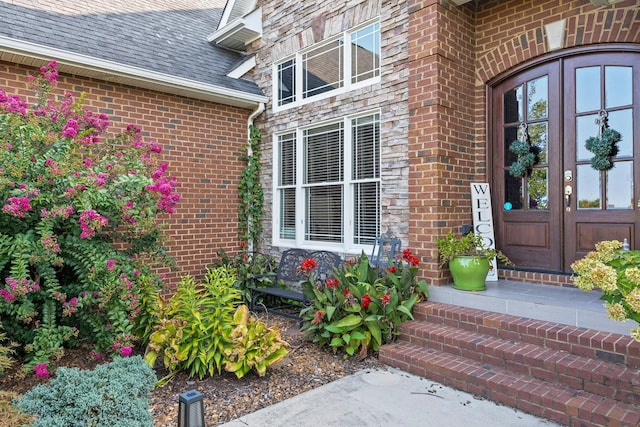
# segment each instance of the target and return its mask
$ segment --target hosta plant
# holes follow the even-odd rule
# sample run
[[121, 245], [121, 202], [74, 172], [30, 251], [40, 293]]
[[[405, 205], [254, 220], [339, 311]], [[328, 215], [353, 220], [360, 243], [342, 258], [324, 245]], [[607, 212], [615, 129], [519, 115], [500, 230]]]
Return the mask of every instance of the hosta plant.
[[[598, 289], [602, 292], [601, 300], [603, 300], [609, 317], [617, 321], [632, 320], [640, 324], [640, 250], [634, 250], [628, 251], [623, 248], [623, 243], [619, 241], [603, 241], [596, 244], [595, 251], [590, 252], [583, 258], [573, 263], [571, 267], [577, 275], [571, 277], [578, 288], [587, 291]], [[640, 341], [640, 326], [636, 326], [630, 333], [635, 340]]]
[[365, 254], [355, 263], [345, 263], [342, 267], [335, 270], [332, 276], [325, 279], [318, 278], [312, 267], [315, 263], [303, 262], [301, 269], [309, 269], [309, 279], [303, 283], [303, 292], [312, 303], [301, 312], [303, 324], [301, 329], [318, 344], [331, 346], [334, 351], [343, 350], [346, 357], [358, 354], [364, 358], [369, 351], [377, 351], [382, 344], [393, 341], [397, 334], [398, 325], [406, 320], [411, 319], [414, 305], [421, 300], [428, 297], [427, 285], [423, 280], [417, 281], [418, 259], [407, 249], [400, 260], [383, 271], [371, 267]]
[[82, 106], [82, 98], [70, 93], [56, 93], [57, 65], [53, 62], [41, 68], [41, 76], [31, 79], [35, 97], [27, 100], [0, 89], [0, 319], [10, 339], [20, 344], [28, 370], [62, 355], [65, 346], [72, 346], [80, 342], [94, 344], [96, 352], [108, 352], [118, 355], [130, 354], [135, 335], [136, 318], [144, 308], [140, 298], [141, 288], [161, 286], [161, 279], [150, 267], [170, 264], [164, 245], [162, 217], [172, 212], [178, 199], [175, 179], [167, 175], [168, 165], [160, 161], [161, 145], [153, 141], [145, 141], [139, 128], [131, 124], [117, 133], [107, 132], [109, 117]]

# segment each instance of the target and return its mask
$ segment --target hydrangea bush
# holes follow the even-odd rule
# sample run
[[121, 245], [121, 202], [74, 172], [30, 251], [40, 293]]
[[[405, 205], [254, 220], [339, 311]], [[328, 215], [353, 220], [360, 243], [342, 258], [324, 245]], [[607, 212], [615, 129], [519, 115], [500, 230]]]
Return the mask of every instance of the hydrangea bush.
[[96, 355], [106, 352], [127, 356], [136, 337], [136, 320], [145, 310], [142, 295], [161, 286], [161, 278], [150, 268], [171, 263], [164, 246], [162, 216], [172, 213], [179, 198], [176, 179], [167, 175], [168, 164], [159, 162], [161, 147], [157, 142], [143, 140], [140, 128], [129, 124], [121, 134], [107, 134], [108, 116], [93, 112], [82, 105], [82, 96], [78, 99], [69, 93], [55, 97], [52, 92], [58, 76], [57, 65], [54, 61], [40, 69], [40, 77], [30, 77], [36, 100], [33, 106], [19, 96], [0, 91], [0, 320], [10, 338], [23, 346], [27, 369], [38, 367], [37, 373], [43, 377], [49, 359], [61, 356], [64, 348], [82, 342], [94, 343]]
[[[634, 250], [630, 251], [623, 249], [623, 243], [619, 241], [604, 241], [596, 244], [596, 250], [588, 253], [584, 258], [573, 263], [571, 267], [578, 275], [571, 278], [578, 288], [587, 291], [597, 288], [602, 291], [601, 299], [605, 301], [604, 305], [610, 318], [617, 321], [633, 320], [640, 324], [640, 250]], [[640, 341], [640, 326], [631, 330], [631, 335], [635, 340]]]

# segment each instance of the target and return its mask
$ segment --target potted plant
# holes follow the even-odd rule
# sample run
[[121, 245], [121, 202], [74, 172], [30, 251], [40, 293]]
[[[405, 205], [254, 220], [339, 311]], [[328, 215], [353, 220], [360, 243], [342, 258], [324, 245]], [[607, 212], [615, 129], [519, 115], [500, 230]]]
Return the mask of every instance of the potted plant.
[[500, 251], [485, 246], [481, 235], [476, 233], [469, 233], [458, 238], [451, 232], [444, 237], [436, 240], [436, 245], [439, 252], [439, 257], [442, 265], [448, 264], [453, 278], [454, 288], [462, 290], [477, 291], [486, 289], [485, 281], [489, 271], [491, 261], [496, 258], [505, 264], [511, 264], [510, 260]]

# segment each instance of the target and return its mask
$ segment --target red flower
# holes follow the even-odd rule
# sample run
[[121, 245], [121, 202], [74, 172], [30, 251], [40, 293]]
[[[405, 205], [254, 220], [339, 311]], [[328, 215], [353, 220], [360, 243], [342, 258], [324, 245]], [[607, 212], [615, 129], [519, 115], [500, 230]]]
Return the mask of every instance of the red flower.
[[411, 249], [407, 248], [402, 251], [402, 257], [403, 259], [408, 261], [410, 256], [412, 256], [412, 252]]
[[306, 274], [310, 273], [313, 269], [319, 267], [313, 258], [309, 258], [304, 260], [301, 264], [301, 268]]
[[407, 258], [407, 262], [408, 262], [410, 266], [418, 266], [419, 264], [419, 259], [415, 256], [411, 255]]
[[339, 282], [337, 279], [333, 278], [330, 278], [326, 280], [326, 287], [329, 288], [336, 288], [339, 286]]
[[346, 288], [345, 287], [344, 291], [343, 291], [345, 296], [347, 296], [351, 295], [348, 289]]
[[387, 267], [386, 270], [390, 273], [395, 274], [397, 271], [397, 267], [395, 266], [390, 266], [392, 267]]
[[247, 242], [245, 241], [241, 241], [240, 244], [241, 247], [244, 248], [247, 246]]
[[383, 305], [385, 306], [389, 304], [390, 300], [390, 295], [388, 294], [386, 294], [382, 296], [381, 295], [380, 299]]
[[362, 297], [361, 306], [362, 308], [367, 309], [371, 302], [371, 299], [369, 295], [368, 294], [364, 294]]
[[311, 324], [317, 324], [321, 323], [324, 317], [325, 313], [324, 311], [318, 310], [315, 315], [313, 321], [312, 319]]

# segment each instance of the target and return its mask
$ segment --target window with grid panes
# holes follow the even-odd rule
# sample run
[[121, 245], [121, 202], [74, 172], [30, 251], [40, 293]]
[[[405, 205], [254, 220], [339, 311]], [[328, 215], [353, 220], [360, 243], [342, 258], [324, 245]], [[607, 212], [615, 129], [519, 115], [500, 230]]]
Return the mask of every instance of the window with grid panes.
[[379, 114], [372, 114], [366, 116], [346, 118], [341, 121], [277, 136], [277, 187], [274, 202], [277, 207], [278, 217], [276, 234], [281, 241], [291, 240], [300, 245], [318, 243], [334, 245], [336, 250], [346, 250], [355, 245], [369, 245], [380, 232], [380, 157]]
[[277, 77], [274, 81], [274, 105], [278, 108], [287, 108], [296, 104], [302, 104], [317, 98], [324, 94], [334, 94], [338, 92], [351, 90], [356, 86], [372, 84], [380, 80], [380, 24], [376, 22], [342, 34], [340, 37], [311, 46], [292, 57], [275, 64], [274, 73]]

